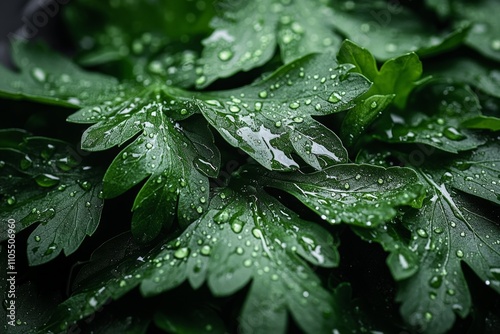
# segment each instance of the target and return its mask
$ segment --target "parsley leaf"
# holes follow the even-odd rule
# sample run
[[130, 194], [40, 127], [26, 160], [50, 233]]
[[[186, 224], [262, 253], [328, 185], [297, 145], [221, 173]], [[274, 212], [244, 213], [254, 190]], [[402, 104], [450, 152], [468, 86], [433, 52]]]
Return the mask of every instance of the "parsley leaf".
[[389, 3], [385, 1], [354, 1], [342, 0], [333, 3], [335, 25], [347, 38], [368, 49], [378, 59], [385, 60], [404, 53], [415, 52], [419, 55], [428, 56], [444, 52], [461, 44], [468, 32], [468, 25], [460, 27], [453, 31], [438, 29], [434, 22], [425, 19], [424, 15], [399, 2]]
[[268, 169], [287, 170], [299, 168], [299, 163], [290, 155], [295, 152], [308, 164], [317, 169], [321, 169], [331, 164], [347, 162], [347, 153], [339, 138], [331, 131], [310, 117], [316, 115], [321, 116], [343, 111], [354, 106], [354, 99], [366, 91], [369, 87], [367, 80], [360, 75], [348, 73], [352, 65], [337, 65], [328, 54], [307, 56], [282, 67], [264, 80], [243, 88], [221, 92], [200, 93], [196, 96], [202, 103], [200, 107], [202, 113], [210, 123], [231, 145], [239, 147]]
[[[2, 158], [0, 172], [0, 192], [3, 204], [0, 213], [0, 218], [4, 221], [11, 219], [16, 220], [16, 234], [36, 223], [40, 223], [28, 237], [27, 246], [27, 255], [30, 265], [37, 265], [50, 261], [63, 251], [67, 256], [76, 251], [87, 235], [92, 235], [98, 226], [103, 204], [101, 192], [102, 171], [90, 166], [82, 165], [82, 159], [69, 143], [49, 138], [34, 137], [21, 130], [0, 130], [0, 151]], [[2, 224], [0, 232], [2, 242], [7, 239], [8, 224]]]
[[333, 32], [333, 17], [330, 8], [321, 0], [300, 0], [290, 1], [264, 0], [262, 1], [237, 1], [226, 4], [223, 12], [212, 21], [212, 26], [215, 30], [208, 38], [203, 41], [204, 49], [200, 62], [202, 69], [196, 83], [198, 87], [205, 87], [217, 79], [227, 77], [240, 71], [247, 71], [265, 63], [273, 56], [276, 44], [279, 45], [282, 59], [285, 64], [311, 53], [329, 51], [337, 51], [340, 45], [340, 37]]
[[461, 128], [461, 123], [470, 119], [480, 116], [481, 107], [476, 95], [467, 86], [460, 84], [450, 84], [442, 82], [431, 82], [417, 89], [408, 106], [412, 113], [395, 111], [385, 116], [376, 131], [376, 138], [394, 143], [419, 143], [426, 144], [444, 151], [455, 153], [475, 148], [486, 141], [473, 131]]
[[338, 224], [342, 222], [349, 224], [366, 227], [374, 227], [392, 219], [397, 214], [396, 207], [404, 205], [411, 205], [418, 207], [422, 198], [423, 187], [418, 181], [416, 174], [410, 169], [393, 167], [388, 169], [369, 165], [341, 164], [310, 174], [268, 174], [268, 185], [284, 190], [293, 195], [328, 222], [332, 224]]

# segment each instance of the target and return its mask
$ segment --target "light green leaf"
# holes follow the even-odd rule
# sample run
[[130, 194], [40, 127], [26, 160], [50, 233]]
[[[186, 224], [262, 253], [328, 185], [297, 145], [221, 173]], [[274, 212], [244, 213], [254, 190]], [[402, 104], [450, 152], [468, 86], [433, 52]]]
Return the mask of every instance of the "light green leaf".
[[281, 68], [264, 80], [244, 88], [221, 92], [199, 93], [196, 98], [200, 100], [200, 108], [203, 115], [231, 145], [241, 148], [266, 168], [278, 170], [287, 170], [299, 168], [299, 162], [291, 156], [294, 152], [308, 164], [316, 169], [321, 169], [333, 164], [347, 161], [347, 153], [338, 137], [331, 131], [316, 121], [311, 116], [327, 115], [349, 109], [354, 105], [353, 100], [367, 90], [369, 85], [365, 78], [357, 74], [347, 74], [352, 65], [337, 65], [328, 54], [307, 56]]
[[495, 131], [499, 131], [500, 129], [500, 118], [488, 116], [478, 116], [478, 117], [467, 120], [462, 123], [462, 126], [472, 129], [485, 129]]
[[333, 18], [331, 10], [323, 0], [297, 0], [291, 1], [269, 0], [262, 1], [245, 1], [229, 2], [219, 16], [212, 21], [214, 32], [203, 42], [205, 46], [200, 62], [202, 69], [196, 83], [198, 87], [205, 87], [217, 79], [228, 77], [240, 71], [247, 71], [265, 63], [273, 56], [278, 43], [282, 59], [285, 64], [311, 53], [320, 52], [337, 51], [340, 45], [340, 39], [333, 29]]
[[267, 175], [267, 185], [280, 189], [290, 193], [331, 224], [345, 223], [365, 227], [374, 227], [389, 221], [396, 216], [396, 207], [406, 205], [419, 206], [423, 193], [423, 187], [418, 181], [417, 175], [411, 169], [395, 167], [386, 169], [381, 167], [367, 165], [343, 164], [330, 167], [321, 171], [309, 174], [278, 174], [272, 173]]
[[358, 46], [350, 41], [346, 40], [342, 45], [337, 58], [340, 63], [347, 63], [354, 64], [355, 68], [351, 71], [362, 74], [369, 79], [373, 83], [369, 90], [360, 97], [362, 101], [349, 111], [343, 121], [341, 129], [341, 137], [351, 146], [374, 120], [381, 115], [382, 111], [392, 103], [401, 109], [405, 106], [408, 96], [415, 86], [415, 82], [422, 76], [422, 65], [417, 55], [412, 53], [388, 60], [382, 66], [380, 70], [378, 70], [375, 59], [371, 53], [364, 48]]
[[418, 56], [414, 53], [409, 53], [386, 61], [378, 71], [375, 59], [367, 49], [360, 47], [352, 42], [347, 40], [342, 45], [337, 58], [340, 63], [349, 63], [357, 66], [351, 71], [363, 74], [368, 79], [374, 83], [364, 95], [366, 97], [373, 95], [388, 95], [395, 94], [394, 104], [401, 109], [405, 106], [408, 96], [415, 86], [415, 82], [419, 80], [422, 74], [422, 64]]
[[[2, 200], [2, 207], [0, 211], [0, 219], [5, 222], [10, 219], [15, 220], [15, 234], [36, 223], [40, 223], [28, 237], [27, 246], [27, 254], [30, 265], [37, 265], [50, 261], [63, 251], [67, 256], [76, 251], [86, 237], [94, 233], [99, 223], [103, 202], [100, 195], [103, 172], [90, 166], [84, 165], [82, 159], [69, 143], [53, 139], [31, 136], [27, 133], [17, 130], [0, 130], [0, 138], [23, 137], [19, 142], [0, 146], [1, 159], [0, 164], [0, 193]], [[8, 224], [2, 224], [0, 232], [1, 240], [7, 240]], [[2, 144], [8, 140], [0, 140]]]
[[426, 144], [444, 151], [455, 153], [475, 148], [486, 142], [480, 135], [470, 130], [460, 128], [463, 121], [480, 116], [481, 107], [476, 95], [467, 86], [451, 83], [437, 82], [429, 83], [418, 89], [412, 97], [406, 111], [396, 111], [380, 119], [380, 123], [375, 133], [376, 138], [393, 143], [417, 143]]

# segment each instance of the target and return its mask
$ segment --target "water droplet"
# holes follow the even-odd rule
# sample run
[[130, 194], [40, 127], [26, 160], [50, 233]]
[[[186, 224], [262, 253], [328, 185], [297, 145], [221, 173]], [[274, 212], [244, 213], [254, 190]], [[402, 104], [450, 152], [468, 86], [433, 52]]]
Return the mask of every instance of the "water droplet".
[[333, 93], [329, 96], [328, 101], [332, 103], [336, 103], [340, 101], [342, 99], [341, 95], [336, 92]]
[[88, 200], [85, 204], [85, 207], [89, 208], [90, 206], [91, 208], [91, 204]]
[[60, 180], [59, 177], [49, 174], [42, 174], [35, 177], [35, 180], [39, 186], [47, 188], [50, 187], [54, 186], [58, 184]]
[[196, 211], [200, 214], [204, 213], [203, 212], [203, 208], [200, 206], [199, 205], [196, 209]]
[[282, 126], [282, 122], [281, 121], [277, 121], [275, 124], [276, 127], [278, 128]]
[[150, 143], [147, 143], [146, 146], [147, 149], [152, 149], [153, 147], [154, 146]]
[[347, 181], [344, 185], [344, 189], [349, 190], [350, 188], [349, 182], [348, 184]]
[[3, 168], [5, 165], [5, 161], [1, 160], [0, 161], [0, 168]]
[[463, 258], [464, 254], [462, 250], [457, 250], [456, 252], [456, 256], [459, 258]]
[[190, 251], [189, 250], [187, 247], [184, 247], [177, 249], [174, 254], [174, 257], [178, 258], [176, 259], [181, 259], [186, 258], [189, 254]]
[[206, 77], [204, 76], [200, 76], [200, 77], [196, 79], [195, 83], [197, 84], [195, 85], [201, 85], [205, 83], [206, 81]]
[[263, 235], [261, 230], [257, 228], [253, 228], [252, 231], [252, 233], [254, 237], [259, 239], [263, 238]]
[[123, 160], [127, 159], [128, 155], [127, 151], [126, 153], [125, 151], [122, 155], [122, 159], [125, 159]]
[[434, 232], [437, 234], [439, 234], [443, 233], [443, 229], [439, 227], [435, 227], [437, 228], [434, 228]]
[[447, 138], [451, 140], [458, 141], [462, 140], [466, 138], [466, 136], [459, 132], [456, 128], [452, 127], [448, 127], [443, 130], [443, 135]]
[[500, 51], [500, 40], [498, 39], [494, 39], [496, 40], [492, 40], [491, 44], [491, 48], [496, 51]]
[[32, 161], [28, 155], [26, 155], [21, 159], [20, 163], [20, 167], [22, 170], [26, 170], [31, 167], [33, 162]]
[[48, 160], [51, 158], [55, 151], [55, 146], [50, 144], [48, 144], [46, 148], [45, 148], [41, 151], [40, 155], [43, 159]]
[[305, 120], [301, 117], [295, 117], [294, 116], [293, 121], [297, 123], [301, 123]]
[[236, 248], [236, 252], [238, 255], [242, 255], [244, 253], [244, 249], [242, 247], [238, 247]]
[[438, 118], [436, 122], [438, 123], [436, 124], [443, 125], [444, 125], [445, 122], [443, 118]]
[[81, 188], [86, 191], [88, 191], [92, 188], [92, 184], [90, 182], [86, 181], [80, 181], [79, 179], [78, 183], [80, 187]]
[[242, 230], [243, 226], [240, 222], [236, 221], [231, 224], [231, 228], [234, 233], [240, 233]]
[[230, 111], [234, 113], [239, 112], [240, 110], [240, 108], [239, 107], [235, 105], [231, 105], [229, 108]]
[[200, 252], [201, 254], [206, 256], [210, 255], [211, 251], [211, 247], [209, 245], [205, 245], [201, 248]]
[[355, 179], [358, 180], [362, 177], [361, 176], [360, 174], [356, 174]]
[[427, 232], [423, 229], [419, 228], [418, 230], [417, 228], [417, 233], [420, 237], [425, 238], [429, 237], [428, 236]]
[[58, 246], [54, 243], [51, 243], [47, 249], [44, 254], [46, 256], [52, 254], [57, 247]]
[[31, 73], [34, 79], [40, 82], [45, 82], [47, 75], [45, 71], [40, 68], [36, 67], [32, 69]]
[[289, 107], [292, 109], [296, 109], [300, 107], [300, 104], [296, 102], [293, 102], [289, 104]]
[[243, 263], [244, 266], [246, 267], [250, 267], [252, 264], [252, 260], [250, 259], [246, 259]]
[[233, 56], [233, 52], [229, 50], [223, 50], [218, 53], [218, 54], [219, 59], [222, 61], [226, 61], [230, 60]]
[[381, 178], [380, 177], [377, 181], [378, 184], [382, 185], [384, 182], [385, 181]]
[[34, 237], [34, 239], [36, 242], [40, 242], [41, 241], [41, 237], [37, 235], [37, 236]]
[[263, 90], [265, 91], [258, 92], [260, 93], [258, 94], [260, 98], [267, 98], [268, 95], [267, 91]]
[[255, 105], [255, 110], [257, 111], [261, 111], [262, 109], [262, 103], [260, 102], [256, 102]]
[[432, 320], [433, 315], [429, 312], [425, 312], [424, 315], [425, 320], [429, 322], [430, 321]]
[[434, 276], [430, 278], [429, 283], [430, 286], [437, 289], [438, 288], [441, 286], [442, 282], [442, 276]]
[[378, 105], [376, 101], [373, 101], [370, 106], [372, 109], [375, 109]]

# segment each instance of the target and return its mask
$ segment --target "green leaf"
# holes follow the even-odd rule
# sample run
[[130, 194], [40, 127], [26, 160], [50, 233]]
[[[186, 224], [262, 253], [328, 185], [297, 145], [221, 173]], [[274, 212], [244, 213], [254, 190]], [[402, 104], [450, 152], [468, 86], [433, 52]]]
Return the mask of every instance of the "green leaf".
[[466, 36], [468, 26], [461, 27], [454, 31], [442, 31], [422, 14], [399, 2], [388, 3], [384, 1], [352, 1], [345, 0], [334, 2], [334, 24], [346, 37], [369, 50], [378, 59], [385, 60], [404, 53], [415, 52], [422, 56], [428, 56], [444, 52], [461, 44]]
[[366, 165], [344, 164], [330, 167], [321, 171], [309, 174], [270, 174], [266, 176], [268, 185], [290, 193], [331, 224], [338, 224], [342, 222], [353, 225], [365, 227], [375, 227], [394, 218], [397, 212], [395, 208], [405, 205], [419, 206], [423, 193], [423, 187], [418, 181], [417, 175], [411, 169], [395, 167], [386, 169], [381, 167]]
[[[82, 158], [69, 143], [53, 139], [32, 136], [18, 130], [0, 130], [0, 138], [21, 137], [23, 139], [14, 145], [0, 146], [2, 158], [0, 172], [0, 193], [2, 200], [2, 209], [0, 209], [0, 218], [4, 221], [11, 219], [16, 220], [15, 231], [17, 233], [36, 223], [40, 223], [28, 237], [27, 246], [27, 254], [30, 265], [37, 265], [53, 260], [62, 250], [67, 256], [76, 251], [87, 235], [92, 235], [98, 226], [103, 204], [100, 194], [103, 171], [83, 164]], [[3, 223], [0, 233], [2, 241], [7, 239], [8, 225]]]
[[489, 64], [483, 61], [479, 62], [471, 58], [459, 57], [453, 58], [429, 64], [426, 68], [426, 71], [434, 77], [451, 78], [457, 82], [462, 82], [467, 83], [476, 87], [488, 94], [495, 97], [500, 98], [500, 71], [497, 66]]
[[272, 57], [278, 43], [281, 53], [281, 58], [285, 64], [311, 53], [320, 52], [337, 51], [340, 45], [340, 39], [333, 29], [333, 16], [331, 10], [323, 0], [296, 0], [292, 1], [265, 0], [261, 1], [247, 1], [227, 2], [223, 12], [212, 21], [212, 26], [215, 30], [203, 43], [205, 47], [199, 63], [203, 66], [199, 77], [196, 83], [198, 87], [205, 87], [217, 79], [228, 77], [240, 71], [247, 71], [265, 63]]
[[473, 2], [467, 1], [458, 1], [453, 7], [453, 12], [458, 25], [473, 23], [471, 30], [467, 36], [466, 43], [486, 56], [500, 62], [500, 39], [498, 33], [500, 30], [500, 24], [497, 18], [500, 14], [500, 8], [496, 0], [482, 0]]
[[441, 165], [442, 174], [441, 180], [446, 181], [455, 188], [464, 192], [480, 197], [500, 205], [500, 182], [498, 182], [500, 161], [500, 148], [497, 142], [493, 140], [471, 152], [462, 154], [454, 160], [452, 164]]
[[20, 70], [19, 74], [0, 66], [0, 97], [5, 97], [13, 99], [25, 99], [45, 103], [67, 106], [83, 106], [105, 100], [107, 96], [114, 93], [117, 83], [116, 79], [99, 74], [82, 71], [69, 60], [49, 50], [44, 45], [34, 45], [17, 41], [12, 44], [14, 62]]
[[450, 190], [445, 184], [438, 184], [439, 181], [423, 173], [423, 178], [428, 182], [431, 196], [424, 204], [421, 210], [408, 213], [403, 220], [411, 227], [413, 238], [409, 248], [416, 252], [419, 259], [419, 270], [413, 277], [401, 282], [397, 300], [402, 302], [401, 313], [407, 322], [427, 332], [443, 333], [453, 325], [456, 314], [464, 318], [471, 310], [471, 297], [460, 264], [464, 261], [488, 286], [500, 293], [500, 250], [498, 242], [500, 231], [497, 222], [500, 217], [498, 213], [484, 214], [480, 206], [461, 194]]
[[476, 95], [466, 86], [459, 84], [436, 82], [431, 82], [416, 90], [408, 106], [410, 112], [396, 111], [380, 119], [380, 123], [376, 131], [375, 137], [382, 140], [393, 143], [417, 143], [426, 144], [444, 151], [455, 153], [475, 148], [485, 142], [483, 138], [471, 130], [461, 129], [462, 122], [480, 115], [481, 107]]
[[355, 68], [351, 71], [362, 74], [369, 79], [373, 83], [369, 90], [361, 96], [362, 101], [349, 111], [343, 121], [341, 129], [341, 137], [351, 146], [366, 129], [381, 113], [385, 109], [392, 103], [401, 109], [405, 106], [408, 96], [415, 86], [415, 82], [422, 76], [422, 65], [417, 55], [412, 53], [388, 60], [384, 63], [379, 71], [377, 67], [375, 59], [371, 53], [364, 48], [358, 46], [350, 41], [346, 40], [342, 45], [337, 58], [340, 63], [347, 63], [354, 64]]
[[135, 236], [145, 241], [156, 237], [163, 227], [169, 227], [177, 212], [181, 225], [185, 226], [198, 217], [206, 209], [209, 189], [208, 177], [217, 177], [220, 160], [219, 152], [213, 143], [213, 137], [205, 122], [201, 119], [188, 123], [179, 123], [173, 119], [186, 117], [193, 110], [193, 103], [180, 91], [172, 88], [153, 85], [147, 88], [133, 87], [124, 90], [125, 100], [84, 109], [69, 117], [70, 122], [99, 122], [86, 130], [82, 138], [82, 148], [93, 151], [108, 149], [116, 145], [121, 145], [141, 132], [141, 134], [114, 159], [104, 177], [103, 191], [105, 197], [111, 198], [119, 195], [146, 179], [148, 179], [136, 197], [133, 207], [132, 230]]
[[417, 254], [408, 248], [408, 240], [403, 236], [409, 232], [403, 231], [403, 227], [398, 222], [392, 221], [370, 229], [353, 226], [350, 227], [356, 234], [364, 240], [370, 242], [375, 242], [381, 244], [384, 250], [389, 253], [386, 262], [394, 279], [399, 281], [410, 277], [416, 273], [418, 269], [418, 258]]
[[239, 147], [268, 169], [283, 170], [297, 169], [300, 163], [291, 156], [294, 152], [308, 164], [319, 170], [329, 165], [347, 161], [347, 153], [340, 140], [334, 133], [310, 117], [326, 115], [351, 108], [354, 104], [353, 100], [367, 90], [370, 84], [360, 75], [347, 73], [351, 65], [337, 65], [328, 54], [307, 56], [282, 67], [266, 79], [255, 84], [238, 89], [221, 92], [200, 93], [196, 96], [200, 101], [200, 108], [203, 115], [231, 145]]
[[500, 118], [488, 116], [478, 116], [478, 117], [470, 119], [467, 120], [462, 123], [462, 126], [472, 129], [485, 129], [495, 131], [499, 131], [500, 129]]
[[187, 280], [195, 290], [205, 282], [215, 296], [231, 295], [252, 280], [240, 320], [240, 327], [244, 334], [255, 331], [281, 333], [285, 332], [287, 309], [306, 333], [324, 332], [343, 327], [342, 306], [323, 288], [320, 280], [304, 260], [318, 266], [329, 267], [337, 266], [339, 260], [333, 237], [318, 225], [303, 220], [272, 197], [266, 194], [259, 185], [243, 178], [234, 180], [230, 188], [220, 189], [212, 200], [208, 210], [179, 236], [142, 257], [133, 256], [121, 263], [113, 276], [108, 269], [98, 276], [94, 275], [84, 288], [59, 306], [59, 310], [44, 329], [49, 330], [61, 324], [74, 322], [82, 315], [89, 315], [111, 298], [118, 298], [140, 283], [142, 295], [153, 296], [176, 287]]

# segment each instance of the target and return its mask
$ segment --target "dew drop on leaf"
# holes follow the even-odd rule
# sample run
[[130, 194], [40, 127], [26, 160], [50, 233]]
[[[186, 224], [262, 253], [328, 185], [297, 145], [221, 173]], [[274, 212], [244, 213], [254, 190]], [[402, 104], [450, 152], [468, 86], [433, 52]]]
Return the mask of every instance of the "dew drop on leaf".
[[205, 245], [201, 248], [200, 252], [201, 254], [206, 256], [210, 255], [211, 251], [211, 247], [209, 245]]
[[7, 202], [9, 205], [13, 205], [15, 204], [17, 200], [16, 200], [15, 196], [11, 196], [7, 198]]
[[443, 130], [443, 135], [447, 138], [451, 140], [458, 141], [463, 140], [467, 137], [466, 136], [459, 132], [456, 128], [452, 127], [448, 127]]
[[340, 94], [336, 92], [333, 93], [329, 96], [328, 101], [332, 103], [336, 103], [340, 101], [342, 98]]
[[233, 52], [229, 50], [223, 50], [218, 53], [218, 58], [222, 61], [226, 61], [230, 60], [233, 56]]
[[423, 229], [419, 228], [418, 230], [417, 228], [417, 233], [420, 237], [425, 238], [429, 237], [428, 236], [427, 232]]
[[189, 249], [186, 247], [182, 247], [175, 251], [174, 256], [174, 257], [178, 259], [182, 259], [188, 256], [189, 254]]
[[86, 191], [90, 190], [92, 186], [90, 182], [86, 181], [78, 181], [78, 183], [81, 189], [82, 189]]
[[433, 288], [437, 288], [436, 289], [440, 287], [442, 283], [442, 277], [440, 274], [439, 276], [435, 276], [431, 277], [429, 281], [429, 285]]
[[21, 160], [19, 164], [21, 169], [24, 170], [26, 170], [31, 167], [33, 163], [31, 159], [30, 159], [28, 155], [25, 155]]
[[55, 176], [51, 174], [42, 174], [35, 177], [35, 180], [38, 185], [45, 188], [52, 187], [58, 184], [60, 180], [59, 177]]
[[240, 111], [241, 110], [238, 106], [234, 105], [231, 105], [229, 108], [230, 111], [234, 113], [236, 113]]

